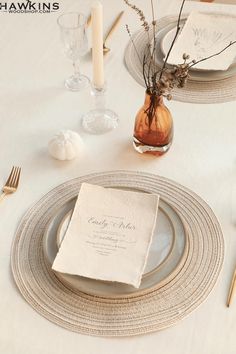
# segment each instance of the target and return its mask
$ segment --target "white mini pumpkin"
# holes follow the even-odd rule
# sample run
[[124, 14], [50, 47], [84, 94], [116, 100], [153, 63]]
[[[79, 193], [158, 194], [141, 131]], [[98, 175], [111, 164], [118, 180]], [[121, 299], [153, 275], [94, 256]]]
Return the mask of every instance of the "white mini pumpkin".
[[48, 150], [51, 156], [59, 160], [71, 160], [78, 156], [82, 151], [84, 146], [81, 138], [78, 133], [77, 133], [73, 131], [68, 130], [64, 131], [61, 131], [58, 133], [49, 141], [48, 146]]

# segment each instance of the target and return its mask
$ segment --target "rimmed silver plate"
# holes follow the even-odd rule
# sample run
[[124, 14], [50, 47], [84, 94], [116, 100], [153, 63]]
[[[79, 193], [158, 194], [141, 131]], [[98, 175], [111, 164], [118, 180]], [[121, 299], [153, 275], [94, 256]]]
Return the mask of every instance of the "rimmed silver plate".
[[[133, 287], [122, 283], [101, 281], [84, 277], [56, 272], [55, 273], [59, 280], [69, 287], [76, 291], [81, 291], [85, 293], [97, 296], [110, 297], [119, 297], [139, 295], [143, 292], [150, 291], [151, 288], [161, 287], [174, 277], [182, 267], [188, 251], [188, 238], [183, 224], [180, 218], [174, 209], [163, 200], [160, 200], [159, 208], [156, 226], [144, 274], [139, 289]], [[69, 223], [72, 212], [76, 199], [73, 199], [62, 206], [51, 220], [44, 234], [43, 243], [44, 253], [50, 267], [56, 256], [59, 247], [63, 239]]]

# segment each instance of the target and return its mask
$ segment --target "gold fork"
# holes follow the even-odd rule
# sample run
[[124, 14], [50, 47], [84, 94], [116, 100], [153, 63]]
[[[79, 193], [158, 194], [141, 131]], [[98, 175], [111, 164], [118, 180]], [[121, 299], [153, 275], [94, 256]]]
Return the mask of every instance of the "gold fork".
[[120, 12], [119, 14], [116, 18], [107, 34], [104, 40], [103, 45], [103, 53], [104, 55], [108, 53], [111, 49], [106, 46], [106, 42], [110, 37], [118, 25], [124, 13], [124, 11]]
[[2, 190], [2, 194], [0, 196], [0, 201], [7, 195], [16, 192], [16, 191], [18, 187], [20, 177], [21, 169], [20, 167], [14, 167], [14, 165], [9, 176]]

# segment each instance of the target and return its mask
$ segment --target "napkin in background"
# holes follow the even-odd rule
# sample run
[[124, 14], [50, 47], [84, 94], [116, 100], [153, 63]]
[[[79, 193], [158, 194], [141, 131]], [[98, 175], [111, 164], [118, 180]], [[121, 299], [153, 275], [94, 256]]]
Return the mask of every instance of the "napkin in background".
[[[209, 14], [193, 11], [189, 16], [180, 34], [177, 39], [167, 63], [174, 64], [179, 64], [183, 62], [183, 58], [182, 57], [184, 53], [190, 55], [190, 60], [200, 60], [211, 55], [213, 55], [219, 52], [223, 49], [232, 41], [236, 40], [236, 21], [234, 16], [219, 14]], [[207, 70], [227, 70], [234, 60], [236, 53], [235, 46], [232, 46], [219, 55], [195, 65], [195, 68]]]

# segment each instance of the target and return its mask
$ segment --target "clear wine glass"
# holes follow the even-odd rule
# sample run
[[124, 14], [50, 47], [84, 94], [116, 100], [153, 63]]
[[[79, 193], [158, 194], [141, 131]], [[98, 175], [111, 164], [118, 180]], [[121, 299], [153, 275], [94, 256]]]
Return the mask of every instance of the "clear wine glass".
[[79, 68], [79, 58], [84, 55], [85, 55], [88, 50], [88, 41], [86, 31], [86, 27], [87, 23], [86, 18], [83, 14], [79, 13], [72, 12], [63, 14], [58, 18], [57, 22], [59, 26], [60, 30], [61, 38], [64, 48], [65, 55], [73, 62], [74, 74], [65, 80], [65, 87], [70, 90], [75, 91], [79, 91], [87, 87], [90, 81], [88, 77], [80, 73]]

